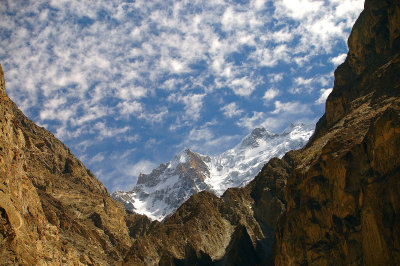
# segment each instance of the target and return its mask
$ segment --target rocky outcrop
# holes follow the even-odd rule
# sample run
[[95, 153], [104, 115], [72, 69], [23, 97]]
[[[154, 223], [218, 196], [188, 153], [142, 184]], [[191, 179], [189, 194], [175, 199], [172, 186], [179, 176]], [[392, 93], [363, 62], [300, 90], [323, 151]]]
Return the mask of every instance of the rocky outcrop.
[[349, 51], [347, 59], [335, 72], [335, 83], [332, 93], [327, 99], [325, 116], [318, 123], [315, 136], [297, 158], [296, 167], [288, 179], [285, 194], [287, 212], [278, 224], [275, 265], [396, 265], [400, 262], [400, 128], [400, 3], [396, 1], [381, 1], [367, 0], [363, 11], [355, 25], [349, 39]]
[[220, 198], [209, 192], [203, 191], [193, 196], [178, 208], [176, 212], [162, 222], [154, 226], [146, 236], [140, 238], [134, 243], [125, 260], [125, 265], [182, 265], [208, 265], [213, 263], [219, 265], [241, 265], [240, 262], [247, 262], [247, 265], [271, 262], [273, 254], [272, 250], [277, 220], [285, 210], [284, 191], [287, 176], [292, 170], [296, 152], [290, 152], [282, 159], [275, 158], [265, 165], [259, 175], [245, 188], [230, 188]]
[[127, 225], [133, 214], [127, 215], [122, 205], [111, 199], [106, 189], [84, 165], [72, 155], [69, 149], [49, 132], [30, 121], [6, 95], [3, 72], [0, 67], [0, 227], [0, 265], [111, 265], [121, 260], [134, 240], [130, 235], [135, 236], [144, 234], [147, 228], [137, 231], [137, 223], [145, 225], [151, 222], [147, 219], [136, 223], [136, 228], [131, 226], [131, 233]]

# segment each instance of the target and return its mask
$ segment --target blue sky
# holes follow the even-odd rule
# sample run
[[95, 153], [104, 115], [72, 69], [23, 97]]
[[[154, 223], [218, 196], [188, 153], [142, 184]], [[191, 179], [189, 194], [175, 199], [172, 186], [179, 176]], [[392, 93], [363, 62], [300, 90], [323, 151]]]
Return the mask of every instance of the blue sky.
[[7, 93], [32, 120], [51, 131], [68, 146], [97, 176], [111, 192], [117, 189], [131, 189], [139, 172], [146, 173], [162, 162], [168, 161], [178, 152], [187, 147], [200, 153], [214, 155], [234, 146], [255, 127], [262, 126], [274, 132], [280, 132], [292, 122], [315, 123], [324, 111], [324, 103], [333, 85], [333, 72], [337, 65], [344, 61], [347, 50], [346, 42], [351, 28], [363, 7], [363, 0], [290, 0], [172, 1], [168, 0], [94, 1], [45, 0], [25, 1], [0, 0], [0, 60], [6, 73]]

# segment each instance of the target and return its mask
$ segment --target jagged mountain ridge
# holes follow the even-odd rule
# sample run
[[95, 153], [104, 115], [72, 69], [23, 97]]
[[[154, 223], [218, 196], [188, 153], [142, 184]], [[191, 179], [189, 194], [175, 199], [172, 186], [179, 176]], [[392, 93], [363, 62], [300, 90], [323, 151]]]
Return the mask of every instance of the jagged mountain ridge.
[[202, 192], [193, 196], [153, 231], [135, 242], [124, 261], [126, 265], [326, 265], [400, 265], [400, 259], [400, 114], [400, 1], [366, 0], [364, 10], [355, 24], [348, 41], [349, 51], [346, 60], [335, 72], [335, 82], [333, 90], [326, 103], [326, 112], [317, 124], [316, 131], [307, 145], [299, 151], [291, 151], [281, 159], [274, 158], [265, 165], [259, 175], [244, 188], [229, 189], [219, 198], [210, 193]]
[[149, 174], [140, 174], [136, 185], [130, 192], [118, 191], [112, 194], [113, 197], [123, 203], [127, 209], [146, 215], [151, 218], [161, 220], [173, 212], [186, 200], [193, 194], [206, 190], [220, 196], [230, 187], [242, 187], [248, 184], [256, 175], [267, 161], [273, 157], [282, 157], [287, 151], [302, 148], [313, 133], [313, 126], [301, 124], [297, 125], [292, 124], [280, 134], [274, 134], [261, 127], [255, 129], [236, 146], [217, 156], [202, 155], [186, 149], [179, 153], [170, 162], [160, 165]]
[[145, 233], [152, 223], [146, 218], [132, 213], [127, 213], [122, 205], [111, 198], [103, 184], [74, 156], [66, 146], [49, 132], [30, 121], [6, 95], [4, 75], [0, 64], [0, 265], [114, 265], [120, 262], [136, 237]]

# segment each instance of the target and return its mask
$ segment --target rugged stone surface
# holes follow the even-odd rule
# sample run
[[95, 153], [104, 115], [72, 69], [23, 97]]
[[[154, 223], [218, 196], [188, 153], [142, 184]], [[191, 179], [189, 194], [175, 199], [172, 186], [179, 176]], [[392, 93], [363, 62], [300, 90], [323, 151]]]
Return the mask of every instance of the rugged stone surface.
[[[0, 265], [111, 265], [121, 260], [133, 241], [135, 236], [144, 234], [150, 221], [145, 219], [136, 222], [136, 227], [132, 225], [129, 232], [127, 223], [134, 218], [134, 214], [126, 215], [123, 205], [111, 199], [106, 189], [83, 164], [72, 155], [69, 149], [49, 132], [30, 121], [6, 95], [3, 72], [0, 67], [0, 222]], [[139, 230], [140, 224], [145, 226]]]
[[335, 72], [335, 85], [332, 93], [327, 99], [325, 116], [318, 123], [315, 136], [297, 158], [296, 169], [288, 178], [286, 191], [287, 211], [285, 216], [281, 219], [277, 233], [277, 244], [276, 265], [396, 265], [400, 263], [400, 104], [400, 3], [396, 1], [379, 1], [367, 0], [363, 11], [356, 23], [349, 39], [349, 51], [347, 59]]
[[279, 217], [285, 209], [284, 192], [287, 175], [292, 171], [295, 152], [290, 152], [282, 159], [275, 158], [265, 165], [259, 175], [245, 188], [230, 188], [220, 198], [209, 192], [203, 191], [193, 196], [178, 208], [174, 214], [152, 228], [148, 235], [138, 239], [133, 245], [125, 260], [125, 265], [179, 265], [208, 265], [212, 263], [219, 265], [238, 265], [242, 262], [246, 261], [251, 264], [271, 262], [276, 223]]
[[274, 157], [282, 157], [286, 152], [303, 147], [314, 132], [314, 125], [296, 124], [292, 124], [280, 134], [274, 134], [263, 128], [256, 128], [235, 147], [215, 156], [208, 156], [199, 154], [186, 149], [181, 152], [169, 162], [161, 165], [148, 174], [140, 174], [136, 185], [130, 192], [117, 191], [112, 194], [113, 198], [123, 203], [128, 210], [146, 215], [150, 218], [160, 220], [171, 214], [186, 200], [192, 195], [204, 190], [208, 191], [220, 196], [229, 188], [236, 187], [244, 187], [257, 175], [268, 160]]

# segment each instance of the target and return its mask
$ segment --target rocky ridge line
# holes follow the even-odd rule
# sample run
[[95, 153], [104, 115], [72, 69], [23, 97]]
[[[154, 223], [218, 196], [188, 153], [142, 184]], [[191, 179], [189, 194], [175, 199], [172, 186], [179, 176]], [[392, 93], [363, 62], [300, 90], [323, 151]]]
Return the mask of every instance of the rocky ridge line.
[[259, 172], [267, 161], [273, 157], [282, 157], [288, 150], [300, 148], [304, 146], [313, 132], [313, 126], [301, 124], [296, 125], [291, 124], [282, 134], [274, 134], [263, 128], [256, 128], [237, 145], [219, 155], [209, 156], [199, 154], [186, 149], [177, 155], [170, 162], [163, 164], [156, 168], [149, 174], [140, 174], [136, 186], [129, 192], [120, 191], [114, 192], [111, 196], [123, 203], [128, 210], [144, 214], [153, 219], [161, 220], [172, 213], [186, 200], [192, 195], [204, 190], [220, 196], [229, 188], [246, 186]]
[[69, 149], [49, 132], [29, 121], [5, 93], [4, 74], [0, 65], [0, 231], [0, 265], [113, 265], [122, 259], [136, 237], [144, 234], [151, 225], [150, 221], [134, 214], [126, 213], [123, 206], [112, 199], [106, 189], [82, 163], [72, 155]]

